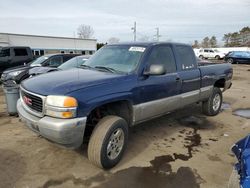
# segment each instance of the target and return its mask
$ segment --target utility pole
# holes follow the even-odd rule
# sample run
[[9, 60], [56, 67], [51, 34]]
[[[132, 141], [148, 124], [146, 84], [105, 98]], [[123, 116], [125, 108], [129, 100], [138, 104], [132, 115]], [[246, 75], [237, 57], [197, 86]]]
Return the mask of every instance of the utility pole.
[[134, 22], [134, 27], [131, 28], [132, 31], [133, 29], [134, 39], [134, 43], [136, 40], [136, 22]]
[[159, 39], [161, 36], [159, 33], [159, 28], [157, 26], [156, 30], [156, 34], [155, 37], [156, 35], [156, 40], [159, 41]]

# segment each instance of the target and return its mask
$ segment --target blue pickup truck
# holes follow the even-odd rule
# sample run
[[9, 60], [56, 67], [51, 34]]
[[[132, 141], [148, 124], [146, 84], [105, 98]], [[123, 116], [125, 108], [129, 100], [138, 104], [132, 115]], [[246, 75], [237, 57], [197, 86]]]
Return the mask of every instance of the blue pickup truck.
[[215, 64], [198, 66], [195, 55], [191, 46], [185, 44], [171, 43], [123, 43], [125, 44], [108, 45], [104, 46], [79, 68], [40, 75], [22, 82], [20, 88], [20, 99], [17, 105], [19, 115], [29, 128], [47, 139], [70, 148], [80, 147], [86, 137], [88, 141], [88, 157], [91, 162], [100, 167], [106, 169], [115, 166], [121, 159], [128, 142], [128, 128], [137, 124], [165, 114], [196, 102], [202, 102], [202, 110], [206, 115], [213, 116], [219, 113], [222, 102], [222, 92], [230, 88], [233, 72], [231, 64]]

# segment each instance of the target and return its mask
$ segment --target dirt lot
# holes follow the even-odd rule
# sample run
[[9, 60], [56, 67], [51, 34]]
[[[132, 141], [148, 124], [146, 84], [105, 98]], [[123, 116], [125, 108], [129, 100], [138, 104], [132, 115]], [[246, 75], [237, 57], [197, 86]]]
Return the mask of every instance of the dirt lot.
[[229, 151], [232, 144], [250, 132], [250, 120], [245, 118], [233, 115], [233, 111], [240, 108], [250, 108], [250, 66], [240, 65], [234, 67], [234, 74], [233, 87], [224, 94], [224, 103], [222, 112], [217, 117], [207, 117], [202, 114], [200, 110], [200, 105], [196, 104], [188, 107], [184, 109], [154, 120], [142, 124], [130, 130], [129, 141], [129, 145], [124, 157], [118, 166], [109, 171], [104, 171], [90, 164], [87, 158], [86, 149], [87, 146], [75, 151], [64, 149], [38, 136], [29, 130], [15, 117], [9, 117], [5, 112], [6, 108], [2, 90], [0, 92], [0, 188], [14, 187], [18, 188], [55, 187], [139, 187], [147, 187], [196, 188], [200, 187], [209, 188], [220, 188], [227, 187], [227, 182], [231, 172], [233, 163], [236, 161]]

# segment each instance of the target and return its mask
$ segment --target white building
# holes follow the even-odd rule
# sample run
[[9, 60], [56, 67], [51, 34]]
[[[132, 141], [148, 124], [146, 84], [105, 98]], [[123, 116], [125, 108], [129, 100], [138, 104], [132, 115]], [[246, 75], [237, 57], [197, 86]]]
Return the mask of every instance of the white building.
[[41, 55], [55, 53], [79, 53], [84, 55], [93, 54], [96, 50], [96, 46], [97, 40], [95, 39], [84, 39], [76, 38], [60, 37], [48, 36], [28, 35], [20, 34], [4, 33], [0, 33], [0, 47], [9, 46], [27, 46], [31, 48], [33, 52], [34, 55]]

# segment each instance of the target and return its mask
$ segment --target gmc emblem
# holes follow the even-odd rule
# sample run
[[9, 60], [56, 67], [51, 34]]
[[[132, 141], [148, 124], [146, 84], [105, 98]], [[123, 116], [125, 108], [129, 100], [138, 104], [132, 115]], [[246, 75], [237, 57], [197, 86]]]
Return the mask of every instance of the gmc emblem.
[[23, 101], [28, 105], [32, 105], [32, 100], [29, 98], [25, 96], [23, 96]]

